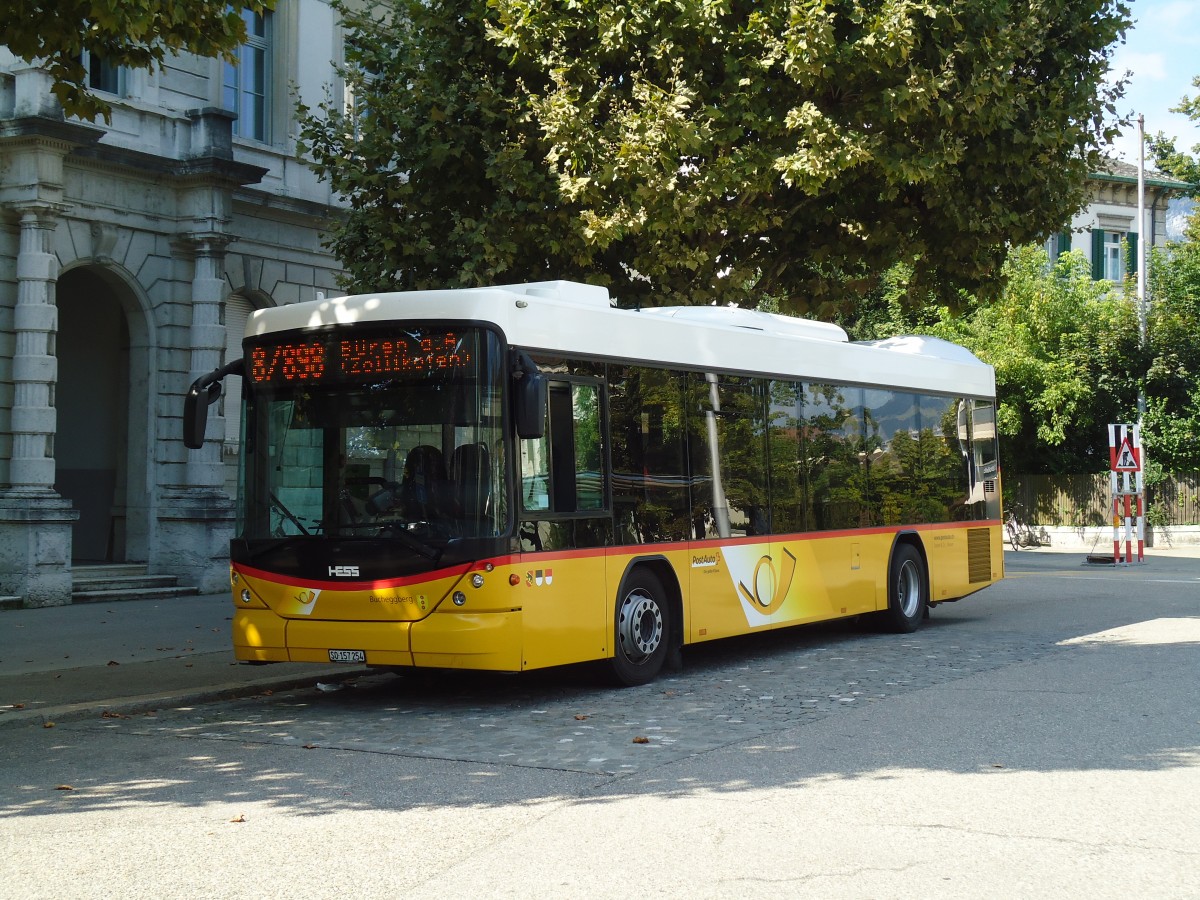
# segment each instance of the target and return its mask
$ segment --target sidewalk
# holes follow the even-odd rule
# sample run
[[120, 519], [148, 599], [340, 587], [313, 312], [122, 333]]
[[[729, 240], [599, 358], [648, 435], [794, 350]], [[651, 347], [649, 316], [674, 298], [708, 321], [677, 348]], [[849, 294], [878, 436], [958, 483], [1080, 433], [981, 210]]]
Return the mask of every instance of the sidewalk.
[[301, 664], [245, 665], [234, 660], [230, 638], [231, 603], [228, 593], [195, 597], [91, 603], [38, 609], [0, 611], [0, 726], [61, 721], [112, 712], [125, 714], [182, 705], [344, 679], [365, 671], [358, 667]]

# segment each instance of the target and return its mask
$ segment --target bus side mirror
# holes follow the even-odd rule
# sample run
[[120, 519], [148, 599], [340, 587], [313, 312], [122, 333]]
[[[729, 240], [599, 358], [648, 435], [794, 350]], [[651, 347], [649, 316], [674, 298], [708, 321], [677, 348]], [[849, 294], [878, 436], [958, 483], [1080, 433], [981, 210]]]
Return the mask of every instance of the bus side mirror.
[[228, 375], [244, 375], [244, 363], [242, 359], [238, 359], [195, 380], [190, 387], [184, 401], [183, 430], [183, 442], [188, 449], [200, 449], [204, 442], [209, 406], [219, 398], [222, 392], [221, 381]]
[[518, 438], [523, 439], [536, 439], [544, 436], [548, 385], [545, 375], [540, 372], [535, 362], [525, 351], [513, 349], [511, 359], [511, 372], [513, 380], [513, 398], [514, 416]]
[[209, 406], [219, 398], [221, 393], [221, 386], [219, 382], [202, 385], [203, 378], [193, 383], [186, 396], [184, 403], [183, 440], [186, 447], [190, 449], [198, 449], [203, 447]]
[[522, 439], [537, 439], [543, 437], [545, 432], [545, 415], [547, 400], [548, 380], [542, 373], [535, 371], [531, 372], [527, 371], [517, 382], [515, 388], [515, 417], [518, 437]]

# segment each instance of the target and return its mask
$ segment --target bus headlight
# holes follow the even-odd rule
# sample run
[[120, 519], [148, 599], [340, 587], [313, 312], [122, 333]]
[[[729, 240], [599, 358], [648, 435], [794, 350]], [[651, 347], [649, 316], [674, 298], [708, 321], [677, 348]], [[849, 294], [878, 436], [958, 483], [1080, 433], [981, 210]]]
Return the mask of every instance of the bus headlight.
[[241, 594], [241, 598], [242, 602], [248, 604], [252, 602], [252, 595], [250, 590], [247, 588], [242, 590]]
[[465, 605], [467, 599], [465, 594], [460, 591], [455, 591], [452, 598], [454, 604], [461, 607], [461, 606]]
[[471, 579], [472, 586], [477, 589], [482, 587], [484, 584], [484, 576], [479, 573], [475, 573]]

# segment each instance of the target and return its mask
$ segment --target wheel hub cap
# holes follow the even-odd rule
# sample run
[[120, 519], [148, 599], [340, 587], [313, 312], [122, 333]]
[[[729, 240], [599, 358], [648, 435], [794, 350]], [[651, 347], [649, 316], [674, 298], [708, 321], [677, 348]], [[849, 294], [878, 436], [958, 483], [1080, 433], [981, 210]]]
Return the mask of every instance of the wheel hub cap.
[[623, 654], [632, 661], [637, 662], [643, 660], [653, 654], [663, 639], [663, 620], [661, 611], [657, 603], [651, 598], [639, 592], [632, 592], [625, 599], [622, 605], [618, 627], [618, 634]]

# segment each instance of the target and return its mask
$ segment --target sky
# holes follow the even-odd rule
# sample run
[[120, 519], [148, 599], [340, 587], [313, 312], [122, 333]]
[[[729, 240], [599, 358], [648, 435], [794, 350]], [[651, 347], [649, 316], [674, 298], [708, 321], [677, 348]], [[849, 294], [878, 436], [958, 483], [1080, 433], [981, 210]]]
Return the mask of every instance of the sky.
[[1138, 161], [1136, 114], [1145, 115], [1145, 131], [1150, 136], [1160, 131], [1176, 139], [1176, 148], [1190, 152], [1200, 141], [1200, 122], [1191, 122], [1185, 115], [1167, 111], [1184, 96], [1195, 96], [1200, 90], [1192, 86], [1192, 78], [1200, 74], [1200, 0], [1131, 0], [1130, 5], [1135, 25], [1126, 33], [1126, 43], [1116, 48], [1112, 68], [1115, 74], [1132, 73], [1124, 96], [1118, 105], [1118, 112], [1133, 112], [1135, 122], [1115, 143], [1116, 156], [1135, 165]]

